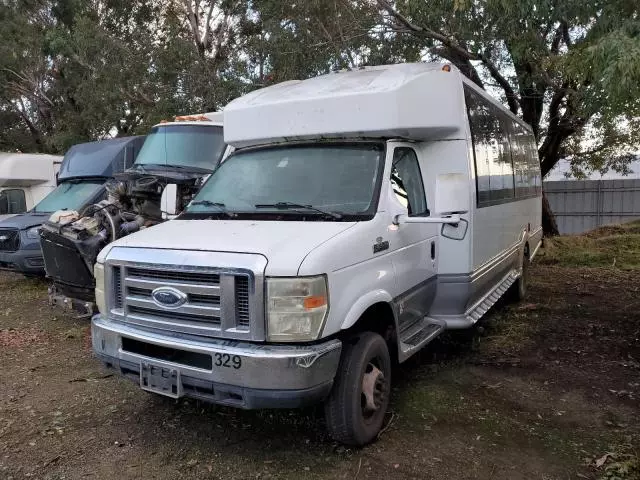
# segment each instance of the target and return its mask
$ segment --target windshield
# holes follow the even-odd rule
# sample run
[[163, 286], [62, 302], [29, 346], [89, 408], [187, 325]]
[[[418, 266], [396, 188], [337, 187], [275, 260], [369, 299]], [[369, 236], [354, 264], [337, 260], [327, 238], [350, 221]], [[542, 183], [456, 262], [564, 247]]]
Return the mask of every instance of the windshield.
[[277, 213], [287, 215], [319, 216], [328, 219], [338, 219], [347, 216], [374, 216], [376, 205], [374, 194], [379, 183], [384, 162], [384, 144], [323, 144], [272, 148], [240, 152], [229, 157], [207, 181], [187, 210], [187, 214], [202, 213]]
[[92, 180], [94, 181], [72, 182], [66, 182], [61, 184], [34, 207], [33, 212], [54, 212], [60, 210], [78, 210], [82, 207], [97, 194], [104, 184], [104, 180]]
[[137, 157], [135, 165], [167, 165], [205, 169], [210, 171], [214, 170], [223, 154], [225, 149], [222, 127], [206, 125], [167, 125], [153, 128], [147, 137]]

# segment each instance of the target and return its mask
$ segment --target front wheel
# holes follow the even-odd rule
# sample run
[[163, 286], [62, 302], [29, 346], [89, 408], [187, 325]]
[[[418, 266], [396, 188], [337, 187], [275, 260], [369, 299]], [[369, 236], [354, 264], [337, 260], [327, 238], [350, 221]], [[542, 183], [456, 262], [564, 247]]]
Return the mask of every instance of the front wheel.
[[338, 373], [331, 393], [325, 404], [325, 414], [327, 427], [331, 436], [336, 440], [347, 445], [362, 446], [375, 440], [382, 426], [389, 402], [391, 373], [391, 362], [387, 345], [381, 336], [372, 332], [364, 332], [345, 341]]

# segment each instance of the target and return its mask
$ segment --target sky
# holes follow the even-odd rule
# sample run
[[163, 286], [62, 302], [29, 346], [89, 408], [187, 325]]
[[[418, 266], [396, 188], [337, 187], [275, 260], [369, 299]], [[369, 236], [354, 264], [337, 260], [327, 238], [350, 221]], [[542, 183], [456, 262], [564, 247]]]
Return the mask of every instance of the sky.
[[[640, 179], [640, 157], [636, 157], [638, 158], [630, 164], [630, 169], [632, 173], [626, 176], [624, 176], [614, 171], [610, 171], [603, 175], [596, 172], [589, 176], [588, 179], [596, 180], [625, 179]], [[561, 160], [551, 172], [547, 176], [544, 181], [566, 180], [570, 179], [565, 176], [565, 172], [569, 172], [569, 165], [567, 161]]]

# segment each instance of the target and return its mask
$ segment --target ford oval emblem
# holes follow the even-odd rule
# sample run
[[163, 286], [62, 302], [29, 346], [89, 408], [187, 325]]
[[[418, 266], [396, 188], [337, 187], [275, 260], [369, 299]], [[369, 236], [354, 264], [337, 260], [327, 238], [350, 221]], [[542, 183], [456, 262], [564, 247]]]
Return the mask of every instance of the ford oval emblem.
[[166, 308], [177, 308], [181, 306], [186, 302], [188, 298], [186, 294], [179, 290], [171, 287], [160, 287], [153, 290], [151, 296], [155, 303], [159, 306]]

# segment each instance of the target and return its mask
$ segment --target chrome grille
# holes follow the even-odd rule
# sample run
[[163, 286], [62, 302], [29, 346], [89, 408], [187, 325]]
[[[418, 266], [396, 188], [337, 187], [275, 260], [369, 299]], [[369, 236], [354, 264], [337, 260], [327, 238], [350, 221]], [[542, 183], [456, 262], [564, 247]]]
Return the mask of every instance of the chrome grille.
[[236, 276], [235, 281], [236, 321], [240, 327], [248, 328], [250, 323], [249, 306], [249, 281], [248, 277], [242, 276]]
[[185, 282], [197, 284], [212, 285], [219, 284], [220, 280], [220, 276], [216, 274], [182, 271], [172, 271], [158, 270], [129, 267], [127, 272], [129, 276], [150, 279], [155, 279], [172, 282]]
[[[129, 313], [133, 315], [144, 316], [150, 316], [174, 321], [179, 320], [177, 321], [194, 322], [203, 321], [201, 316], [197, 315], [185, 314], [168, 311], [159, 311], [155, 309], [134, 306], [130, 306], [128, 309]], [[220, 325], [220, 319], [215, 317], [210, 317], [204, 322], [213, 325]]]
[[113, 281], [114, 303], [114, 307], [120, 310], [123, 306], [122, 269], [122, 267], [114, 267], [113, 272]]
[[[123, 315], [127, 322], [143, 326], [202, 336], [256, 339], [263, 331], [251, 332], [253, 278], [252, 274], [235, 271], [205, 271], [201, 268], [184, 266], [134, 266], [125, 264], [113, 266], [112, 284], [116, 290], [121, 285], [121, 303], [118, 307], [118, 295], [113, 295], [114, 302], [111, 312], [115, 315]], [[185, 295], [183, 303], [173, 307], [163, 305], [154, 298], [153, 291], [161, 287], [170, 287]]]
[[13, 252], [19, 250], [20, 246], [20, 238], [19, 231], [14, 229], [0, 229], [0, 251], [6, 251]]

